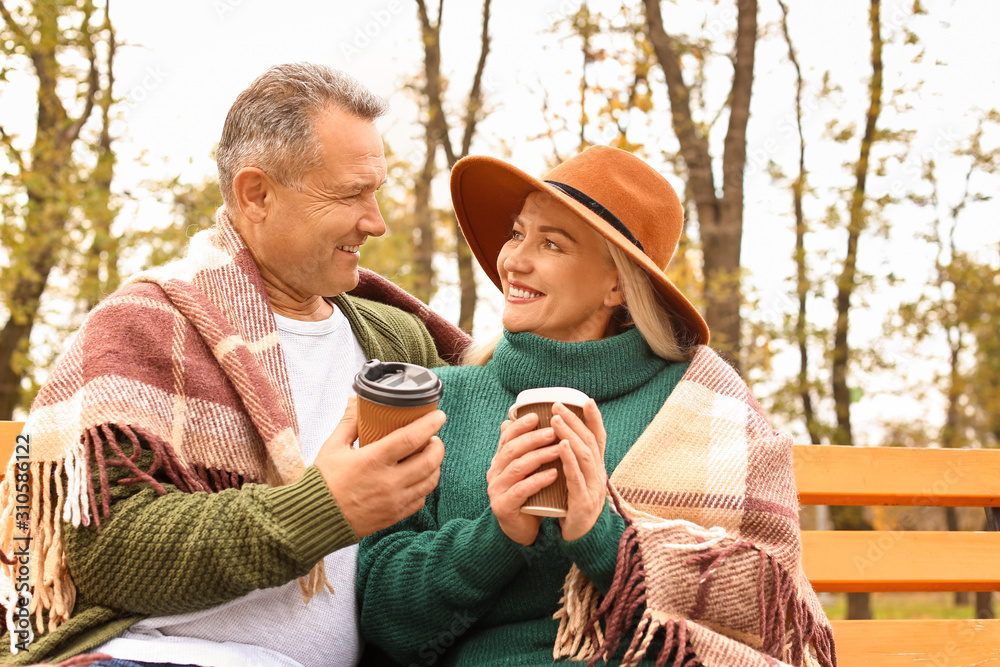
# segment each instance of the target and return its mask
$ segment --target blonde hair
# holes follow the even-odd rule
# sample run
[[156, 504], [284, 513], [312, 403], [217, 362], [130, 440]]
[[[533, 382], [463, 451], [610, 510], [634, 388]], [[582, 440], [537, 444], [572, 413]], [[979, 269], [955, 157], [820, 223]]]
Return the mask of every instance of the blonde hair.
[[627, 314], [655, 354], [669, 361], [684, 361], [690, 358], [690, 348], [682, 347], [678, 340], [676, 329], [669, 308], [660, 293], [654, 286], [648, 274], [634, 262], [620, 248], [605, 240], [619, 275], [619, 284], [624, 296], [624, 304]]
[[[685, 361], [691, 358], [691, 347], [681, 347], [669, 308], [645, 271], [628, 257], [626, 253], [606, 239], [600, 236], [606, 255], [615, 266], [619, 277], [619, 286], [623, 293], [624, 302], [611, 317], [616, 326], [615, 333], [619, 332], [626, 326], [634, 324], [655, 354], [669, 361]], [[462, 356], [460, 365], [485, 365], [493, 356], [497, 345], [502, 338], [502, 333], [485, 344], [470, 346]]]

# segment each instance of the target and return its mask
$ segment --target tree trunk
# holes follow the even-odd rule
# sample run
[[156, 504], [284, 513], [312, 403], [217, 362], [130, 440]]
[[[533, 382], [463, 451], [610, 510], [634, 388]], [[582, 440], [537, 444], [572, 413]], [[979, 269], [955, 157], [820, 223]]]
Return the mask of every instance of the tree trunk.
[[[958, 426], [960, 406], [961, 386], [959, 360], [963, 345], [962, 332], [957, 326], [953, 336], [953, 327], [949, 326], [948, 337], [950, 348], [950, 370], [946, 419], [941, 436], [941, 446], [948, 448], [960, 447]], [[947, 530], [953, 532], [959, 531], [957, 511], [955, 507], [945, 507], [945, 513]], [[954, 605], [959, 606], [964, 606], [970, 603], [969, 593], [965, 591], [957, 591], [954, 595]]]
[[682, 157], [688, 170], [688, 189], [695, 201], [704, 256], [706, 319], [712, 332], [714, 346], [738, 363], [740, 348], [740, 260], [743, 206], [743, 182], [746, 157], [746, 133], [752, 89], [757, 27], [757, 0], [737, 0], [738, 11], [733, 82], [729, 97], [729, 124], [725, 138], [722, 165], [722, 196], [717, 195], [707, 137], [700, 132], [692, 114], [690, 103], [691, 91], [683, 77], [677, 44], [664, 28], [658, 0], [644, 0], [649, 39], [665, 75], [671, 107], [672, 124], [680, 144]]
[[[865, 133], [862, 139], [859, 158], [855, 166], [855, 186], [850, 204], [847, 251], [842, 271], [837, 282], [836, 308], [837, 312], [832, 359], [832, 391], [836, 409], [837, 427], [834, 434], [834, 444], [846, 446], [854, 445], [851, 424], [851, 396], [847, 381], [850, 355], [848, 340], [850, 301], [856, 285], [856, 264], [859, 239], [866, 226], [866, 187], [871, 149], [876, 139], [876, 125], [881, 109], [882, 79], [882, 41], [880, 31], [880, 0], [871, 0], [870, 9], [872, 76], [869, 89], [870, 99], [866, 119]], [[862, 508], [835, 508], [833, 515], [835, 529], [871, 529], [863, 514]], [[849, 594], [849, 619], [870, 618], [870, 604], [864, 604], [860, 598], [868, 593]], [[857, 600], [851, 602], [851, 596], [858, 596]]]
[[[459, 153], [454, 150], [449, 133], [450, 128], [443, 106], [440, 67], [440, 35], [443, 7], [443, 0], [439, 0], [436, 24], [431, 21], [424, 0], [416, 0], [421, 24], [425, 54], [426, 96], [429, 115], [429, 128], [434, 131], [434, 139], [443, 148], [450, 170], [459, 159], [468, 154], [482, 108], [482, 81], [490, 44], [489, 27], [491, 0], [484, 0], [480, 53], [465, 109], [463, 135]], [[460, 285], [460, 310], [458, 326], [468, 332], [472, 331], [477, 299], [473, 255], [453, 216], [456, 244], [456, 256]]]
[[873, 618], [872, 610], [871, 593], [847, 593], [847, 618]]
[[866, 119], [865, 133], [862, 139], [859, 158], [854, 169], [856, 183], [850, 205], [847, 251], [842, 271], [837, 282], [836, 308], [837, 312], [832, 360], [832, 391], [836, 408], [837, 428], [834, 440], [837, 445], [853, 445], [850, 416], [851, 396], [847, 381], [850, 354], [848, 340], [850, 301], [857, 284], [856, 267], [859, 239], [867, 225], [865, 205], [867, 179], [871, 149], [876, 140], [876, 125], [881, 110], [882, 78], [882, 41], [880, 31], [880, 0], [871, 0], [870, 8], [872, 77], [870, 83], [870, 99]]
[[433, 265], [435, 226], [435, 212], [431, 204], [431, 185], [437, 171], [435, 167], [437, 146], [436, 131], [429, 123], [425, 130], [425, 142], [426, 150], [424, 164], [414, 186], [414, 266], [415, 280], [413, 286], [414, 296], [425, 303], [429, 302], [434, 293], [435, 279]]
[[[68, 210], [64, 202], [53, 200], [62, 179], [66, 177], [65, 170], [58, 166], [68, 164], [71, 156], [64, 150], [49, 149], [44, 139], [34, 145], [46, 148], [43, 153], [35, 152], [33, 161], [34, 171], [27, 180], [41, 189], [30, 188], [25, 226], [29, 231], [22, 242], [11, 247], [12, 266], [6, 270], [19, 277], [16, 287], [7, 294], [7, 306], [11, 315], [0, 333], [0, 416], [9, 420], [21, 402], [21, 380], [25, 366], [31, 332], [36, 320], [41, 297], [56, 262]], [[53, 129], [39, 126], [37, 131], [50, 135]]]
[[[975, 617], [982, 619], [992, 619], [997, 617], [994, 604], [994, 594], [991, 592], [977, 592], [975, 595]], [[991, 528], [989, 519], [987, 520], [985, 530], [1000, 530], [1000, 526], [994, 526]]]
[[796, 266], [796, 289], [798, 304], [798, 310], [795, 325], [795, 336], [800, 358], [799, 372], [797, 377], [798, 391], [802, 404], [802, 413], [810, 443], [818, 445], [821, 441], [819, 425], [815, 412], [809, 380], [808, 365], [807, 305], [809, 290], [809, 282], [804, 241], [807, 230], [804, 214], [803, 200], [807, 175], [805, 164], [805, 147], [803, 125], [802, 95], [804, 82], [796, 51], [792, 42], [788, 25], [788, 8], [782, 0], [777, 0], [782, 12], [782, 31], [789, 50], [789, 56], [796, 73], [796, 89], [795, 104], [799, 154], [798, 171], [792, 185], [793, 202], [796, 238], [794, 258]]
[[452, 214], [454, 228], [456, 240], [456, 253], [461, 290], [460, 303], [460, 314], [457, 326], [471, 335], [474, 325], [474, 315], [477, 297], [474, 271], [475, 261], [470, 248], [460, 228], [456, 217]]
[[847, 593], [847, 619], [872, 619], [873, 615], [869, 593]]
[[[958, 517], [957, 512], [955, 507], [944, 507], [947, 531], [954, 532], [959, 531]], [[956, 591], [954, 594], [954, 606], [964, 606], [970, 604], [970, 597], [968, 592], [964, 591]]]
[[[97, 162], [88, 181], [88, 192], [85, 196], [87, 217], [92, 225], [93, 239], [87, 257], [87, 265], [81, 292], [89, 312], [103, 297], [117, 289], [120, 282], [117, 264], [119, 253], [119, 238], [112, 233], [111, 227], [117, 215], [117, 211], [111, 200], [111, 184], [113, 179], [116, 157], [111, 145], [110, 125], [112, 96], [104, 94], [99, 103], [101, 114], [101, 132], [96, 146]], [[104, 29], [109, 31], [108, 46], [106, 91], [112, 90], [114, 82], [113, 69], [116, 45], [110, 24], [109, 9], [106, 4]]]
[[[28, 25], [19, 24], [0, 0], [0, 14], [8, 30], [9, 42], [3, 46], [6, 52], [17, 44], [29, 59], [38, 82], [35, 138], [30, 150], [30, 161], [16, 157], [20, 171], [12, 180], [23, 188], [28, 198], [23, 230], [11, 223], [6, 242], [10, 265], [5, 269], [3, 278], [5, 303], [10, 315], [0, 334], [0, 417], [10, 419], [21, 401], [21, 379], [28, 364], [26, 358], [31, 334], [49, 277], [59, 261], [74, 208], [80, 205], [79, 181], [89, 188], [110, 186], [110, 177], [91, 184], [85, 175], [78, 173], [73, 150], [99, 96], [110, 102], [110, 87], [101, 90], [96, 45], [103, 30], [112, 31], [106, 8], [104, 25], [95, 31], [90, 20], [96, 9], [92, 0], [79, 4], [80, 27], [75, 31], [59, 22], [66, 19], [66, 8], [53, 1], [32, 3]], [[61, 50], [69, 47], [82, 48], [89, 65], [84, 82], [65, 75], [60, 60]], [[82, 100], [82, 110], [77, 118], [70, 117], [58, 92], [70, 82], [82, 91], [74, 106]], [[108, 170], [107, 156], [102, 160], [98, 151], [98, 164], [104, 171], [97, 175], [104, 177]], [[109, 68], [114, 49], [109, 41]]]
[[983, 619], [992, 619], [996, 618], [992, 592], [977, 592], [975, 598], [976, 618]]

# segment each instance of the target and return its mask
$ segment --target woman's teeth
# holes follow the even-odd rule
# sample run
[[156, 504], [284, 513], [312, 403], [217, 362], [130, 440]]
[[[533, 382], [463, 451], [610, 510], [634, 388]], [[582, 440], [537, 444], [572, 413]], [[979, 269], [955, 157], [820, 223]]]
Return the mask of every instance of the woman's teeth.
[[528, 299], [538, 297], [544, 294], [521, 289], [511, 286], [509, 289], [509, 295], [518, 298], [523, 298]]
[[360, 245], [355, 245], [351, 246], [337, 246], [338, 249], [354, 253], [359, 252]]

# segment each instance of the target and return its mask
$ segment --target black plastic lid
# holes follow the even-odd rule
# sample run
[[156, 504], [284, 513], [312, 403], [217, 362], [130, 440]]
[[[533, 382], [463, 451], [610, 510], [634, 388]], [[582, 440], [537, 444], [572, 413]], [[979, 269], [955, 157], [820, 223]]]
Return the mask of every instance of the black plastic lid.
[[400, 362], [382, 362], [377, 359], [372, 359], [364, 364], [355, 378], [353, 388], [359, 396], [373, 402], [396, 407], [413, 407], [425, 405], [439, 400], [442, 390], [442, 383], [438, 376], [422, 366]]

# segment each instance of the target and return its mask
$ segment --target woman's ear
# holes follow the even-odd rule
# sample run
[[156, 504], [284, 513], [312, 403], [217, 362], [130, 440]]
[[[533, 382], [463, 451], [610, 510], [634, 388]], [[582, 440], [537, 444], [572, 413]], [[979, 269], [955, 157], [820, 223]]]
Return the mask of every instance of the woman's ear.
[[615, 284], [607, 293], [604, 300], [604, 305], [609, 308], [613, 309], [624, 304], [625, 300], [624, 293], [619, 280]]
[[233, 188], [236, 201], [244, 217], [251, 223], [258, 223], [263, 222], [274, 201], [275, 194], [272, 182], [264, 171], [255, 167], [246, 167], [239, 170], [233, 179]]

